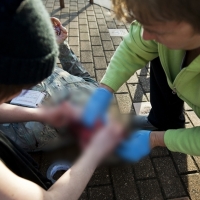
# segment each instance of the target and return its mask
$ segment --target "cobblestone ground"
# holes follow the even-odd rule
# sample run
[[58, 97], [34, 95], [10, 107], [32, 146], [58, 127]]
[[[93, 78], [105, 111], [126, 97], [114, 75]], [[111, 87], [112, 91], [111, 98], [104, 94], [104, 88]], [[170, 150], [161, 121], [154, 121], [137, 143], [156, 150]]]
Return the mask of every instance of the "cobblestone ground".
[[[80, 199], [85, 200], [110, 200], [114, 199], [119, 200], [140, 200], [160, 200], [164, 199], [177, 200], [186, 200], [190, 199], [195, 200], [200, 200], [200, 177], [199, 173], [200, 165], [200, 157], [187, 156], [182, 154], [169, 152], [166, 148], [158, 148], [153, 150], [150, 156], [137, 164], [129, 165], [126, 164], [109, 167], [103, 166], [98, 168], [95, 172], [92, 178]], [[96, 79], [100, 81], [112, 56], [122, 39], [121, 37], [110, 37], [107, 29], [124, 28], [128, 29], [129, 26], [112, 18], [108, 9], [95, 5], [91, 5], [87, 0], [65, 0], [65, 8], [60, 10], [59, 0], [43, 0], [44, 3], [50, 15], [59, 18], [64, 25], [68, 29], [69, 37], [69, 44], [90, 74]], [[134, 113], [133, 103], [140, 102], [149, 102], [149, 69], [146, 67], [139, 71], [126, 83], [121, 87], [115, 95], [117, 104], [121, 113], [125, 114]], [[43, 153], [33, 154], [33, 156], [40, 164], [41, 171], [45, 173], [52, 160], [57, 156], [61, 158], [73, 159], [70, 152], [74, 152], [70, 147], [52, 153]], [[190, 107], [186, 105], [185, 110], [187, 119], [186, 126], [191, 127], [200, 125], [200, 121]]]

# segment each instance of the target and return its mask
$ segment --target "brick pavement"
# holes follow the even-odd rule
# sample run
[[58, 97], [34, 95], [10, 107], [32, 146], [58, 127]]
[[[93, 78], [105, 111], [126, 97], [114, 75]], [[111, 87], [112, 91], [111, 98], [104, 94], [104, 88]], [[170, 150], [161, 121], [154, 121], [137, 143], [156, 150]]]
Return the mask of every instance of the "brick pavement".
[[[129, 200], [133, 199], [150, 200], [186, 200], [190, 199], [195, 200], [200, 200], [200, 177], [199, 173], [200, 167], [200, 157], [187, 156], [182, 154], [169, 152], [166, 148], [157, 148], [152, 151], [150, 156], [137, 164], [122, 165], [106, 167], [108, 166], [99, 167], [95, 172], [87, 187], [81, 197], [80, 200]], [[42, 0], [51, 16], [58, 17], [68, 30], [69, 36], [69, 43], [71, 47], [91, 75], [93, 77], [99, 81], [102, 77], [116, 48], [123, 39], [120, 37], [109, 37], [108, 28], [124, 28], [128, 29], [129, 25], [123, 23], [113, 19], [108, 10], [97, 5], [90, 5], [87, 0], [65, 0], [65, 8], [61, 10], [59, 6], [59, 0]], [[135, 73], [118, 91], [115, 95], [118, 107], [122, 114], [134, 113], [133, 103], [138, 102], [149, 102], [149, 68], [147, 67]], [[70, 155], [74, 150], [69, 147], [50, 154], [46, 153], [41, 153], [32, 155], [40, 164], [41, 171], [45, 174], [46, 170], [55, 156], [62, 158], [73, 159], [76, 154]], [[200, 125], [200, 121], [188, 105], [185, 106], [187, 120], [185, 126], [190, 127]]]

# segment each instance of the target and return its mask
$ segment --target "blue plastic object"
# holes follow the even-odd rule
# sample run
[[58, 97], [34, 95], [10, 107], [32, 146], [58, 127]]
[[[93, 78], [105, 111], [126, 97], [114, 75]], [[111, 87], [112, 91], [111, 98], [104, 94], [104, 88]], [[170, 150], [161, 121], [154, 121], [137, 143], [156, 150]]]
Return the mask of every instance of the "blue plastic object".
[[130, 137], [126, 140], [123, 141], [117, 149], [117, 152], [118, 156], [127, 161], [132, 162], [137, 162], [141, 159], [149, 154], [151, 150], [150, 143], [150, 135], [151, 131], [144, 130], [140, 130], [140, 131], [133, 132]]
[[106, 117], [106, 113], [111, 101], [113, 96], [111, 92], [104, 88], [97, 88], [90, 98], [88, 102], [87, 103], [82, 116], [82, 121], [85, 126], [90, 127], [92, 128], [98, 120], [102, 120], [102, 122], [105, 122]]

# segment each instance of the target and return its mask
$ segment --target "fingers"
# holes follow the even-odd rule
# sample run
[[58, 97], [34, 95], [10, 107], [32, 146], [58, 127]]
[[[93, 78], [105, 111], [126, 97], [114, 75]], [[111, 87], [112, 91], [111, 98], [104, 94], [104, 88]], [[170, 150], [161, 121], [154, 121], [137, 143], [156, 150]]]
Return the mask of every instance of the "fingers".
[[67, 34], [67, 29], [61, 25], [60, 26], [61, 31], [63, 31], [63, 33]]
[[61, 23], [59, 19], [54, 17], [51, 17], [52, 24], [55, 26], [61, 26]]

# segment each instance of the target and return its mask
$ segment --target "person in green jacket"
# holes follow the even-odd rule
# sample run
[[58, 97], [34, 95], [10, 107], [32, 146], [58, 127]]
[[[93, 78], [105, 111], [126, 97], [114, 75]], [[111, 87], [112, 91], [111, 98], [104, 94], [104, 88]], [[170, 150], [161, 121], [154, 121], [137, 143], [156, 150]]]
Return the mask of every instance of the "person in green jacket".
[[152, 107], [148, 117], [137, 116], [136, 121], [142, 130], [134, 132], [121, 145], [117, 150], [119, 156], [129, 161], [137, 161], [150, 153], [151, 149], [157, 146], [166, 146], [169, 150], [197, 156], [200, 155], [200, 127], [185, 128], [185, 120], [183, 112], [184, 101], [192, 108], [198, 117], [200, 117], [200, 19], [200, 1], [196, 0], [153, 0], [113, 0], [113, 6], [117, 19], [125, 19], [129, 22], [132, 22], [128, 36], [126, 35], [113, 56], [99, 87], [92, 96], [85, 108], [83, 122], [89, 126], [93, 126], [97, 119], [102, 119], [107, 109], [112, 98], [112, 93], [118, 90], [122, 84], [126, 82], [136, 71], [142, 68], [149, 62], [151, 62], [150, 73], [150, 99]]

